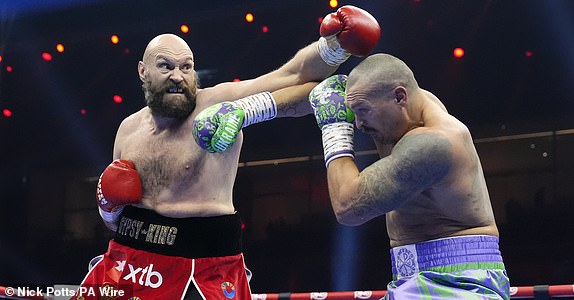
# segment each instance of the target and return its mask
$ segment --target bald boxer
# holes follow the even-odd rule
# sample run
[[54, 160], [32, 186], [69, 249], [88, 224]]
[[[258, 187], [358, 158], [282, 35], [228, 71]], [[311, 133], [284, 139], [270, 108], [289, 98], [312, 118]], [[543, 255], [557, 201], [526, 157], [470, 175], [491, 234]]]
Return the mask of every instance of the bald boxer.
[[[322, 134], [331, 203], [337, 219], [340, 223], [351, 226], [359, 225], [379, 216], [385, 216], [391, 249], [393, 281], [388, 284], [386, 299], [509, 299], [509, 282], [498, 245], [499, 235], [481, 165], [468, 128], [448, 112], [439, 99], [429, 92], [420, 88], [410, 68], [402, 60], [387, 54], [376, 54], [368, 57], [352, 70], [348, 76], [336, 75], [328, 78], [313, 89], [310, 98]], [[353, 148], [353, 121], [360, 130], [372, 137], [379, 156], [377, 161], [361, 170], [355, 165]]]
[[[292, 59], [276, 70], [251, 80], [224, 83], [206, 88], [199, 88], [195, 70], [195, 56], [184, 40], [172, 34], [161, 34], [150, 41], [137, 68], [142, 84], [147, 106], [123, 120], [119, 127], [114, 144], [113, 161], [103, 172], [98, 183], [97, 199], [101, 216], [108, 227], [114, 230], [116, 234], [103, 258], [93, 266], [82, 283], [83, 288], [105, 285], [125, 292], [126, 298], [151, 299], [251, 299], [241, 247], [241, 222], [233, 204], [232, 193], [243, 137], [241, 129], [252, 124], [279, 117], [292, 117], [304, 115], [312, 112], [307, 101], [310, 90], [320, 81], [331, 74], [351, 55], [366, 55], [374, 48], [379, 38], [380, 29], [376, 20], [365, 11], [355, 7], [346, 6], [325, 18], [320, 30], [320, 39], [298, 51]], [[93, 298], [98, 296], [85, 293], [77, 297]]]

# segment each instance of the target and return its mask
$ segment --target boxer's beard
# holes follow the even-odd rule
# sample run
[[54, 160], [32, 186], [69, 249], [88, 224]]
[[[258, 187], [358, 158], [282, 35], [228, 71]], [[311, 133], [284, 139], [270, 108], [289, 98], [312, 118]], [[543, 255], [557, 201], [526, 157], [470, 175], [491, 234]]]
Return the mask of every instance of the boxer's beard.
[[[144, 93], [147, 106], [155, 113], [165, 117], [183, 119], [190, 115], [196, 107], [196, 96], [198, 85], [190, 86], [183, 82], [179, 85], [176, 85], [167, 83], [157, 87], [152, 87], [150, 81], [145, 81], [142, 86]], [[178, 87], [182, 89], [184, 98], [171, 101], [164, 100], [164, 95], [170, 94], [168, 89]]]

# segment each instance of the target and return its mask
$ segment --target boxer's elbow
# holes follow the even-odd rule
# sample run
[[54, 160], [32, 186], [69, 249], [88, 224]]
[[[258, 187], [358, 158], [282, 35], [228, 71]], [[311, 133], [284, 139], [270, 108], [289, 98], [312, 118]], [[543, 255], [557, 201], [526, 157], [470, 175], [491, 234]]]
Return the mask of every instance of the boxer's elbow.
[[338, 223], [347, 226], [357, 226], [362, 224], [368, 221], [365, 219], [361, 208], [357, 207], [352, 198], [332, 198], [332, 202], [334, 213], [336, 217]]
[[352, 210], [337, 210], [339, 211], [335, 211], [336, 218], [338, 223], [342, 225], [349, 226], [358, 226], [364, 224], [367, 220], [364, 219], [356, 215], [356, 213]]
[[[333, 162], [332, 161], [333, 167], [330, 171], [329, 191], [332, 207], [338, 223], [348, 226], [355, 226], [363, 224], [366, 221], [363, 216], [365, 210], [360, 196], [359, 187], [360, 180], [357, 170], [356, 174], [349, 175], [349, 172], [335, 172], [337, 160]], [[345, 173], [345, 177], [337, 176]]]

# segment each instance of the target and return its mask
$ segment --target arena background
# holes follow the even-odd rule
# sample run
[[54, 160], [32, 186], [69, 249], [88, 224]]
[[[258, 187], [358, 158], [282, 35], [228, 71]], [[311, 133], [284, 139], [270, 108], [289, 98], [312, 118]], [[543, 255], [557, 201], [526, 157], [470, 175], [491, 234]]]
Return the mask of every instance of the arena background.
[[[148, 41], [157, 34], [171, 32], [181, 35], [193, 49], [202, 86], [257, 76], [280, 66], [302, 47], [318, 39], [319, 18], [334, 10], [325, 0], [165, 1], [20, 1], [10, 0], [0, 3], [0, 157], [0, 285], [49, 285], [57, 283], [79, 284], [85, 274], [88, 260], [105, 251], [111, 234], [100, 221], [95, 204], [96, 178], [110, 161], [115, 132], [121, 120], [144, 105], [136, 66]], [[467, 124], [474, 136], [484, 169], [501, 235], [501, 248], [513, 286], [574, 283], [574, 209], [574, 117], [574, 100], [572, 94], [574, 74], [574, 1], [407, 0], [339, 1], [338, 6], [352, 4], [370, 11], [382, 26], [382, 37], [375, 52], [388, 52], [405, 60], [412, 68], [421, 86], [436, 93], [452, 114]], [[383, 217], [359, 227], [338, 226], [329, 204], [319, 131], [312, 116], [294, 119], [280, 119], [247, 128], [235, 188], [235, 203], [245, 222], [245, 260], [253, 272], [252, 290], [262, 292], [385, 289], [390, 278], [389, 249]], [[376, 159], [369, 138], [357, 132], [357, 162], [363, 167]], [[345, 74], [361, 60], [353, 57], [338, 70]], [[466, 55], [458, 59], [452, 56], [455, 47], [463, 47]], [[246, 12], [255, 15], [252, 23], [244, 21]], [[119, 35], [119, 44], [109, 42], [112, 34]], [[189, 25], [189, 33], [179, 31], [182, 24]], [[64, 44], [65, 52], [55, 51], [58, 43]], [[51, 60], [43, 60], [42, 52], [51, 54]], [[121, 96], [121, 103], [114, 102], [114, 95]]]

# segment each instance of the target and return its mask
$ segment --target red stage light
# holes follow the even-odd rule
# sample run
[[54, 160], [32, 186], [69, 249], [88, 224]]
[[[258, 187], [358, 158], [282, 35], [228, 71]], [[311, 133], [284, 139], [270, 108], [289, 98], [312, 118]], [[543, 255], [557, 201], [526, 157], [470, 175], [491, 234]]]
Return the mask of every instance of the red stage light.
[[461, 58], [463, 57], [465, 52], [464, 51], [462, 48], [458, 47], [453, 50], [453, 54], [455, 58]]
[[117, 103], [122, 103], [123, 100], [121, 96], [117, 95], [114, 95], [113, 97], [113, 101]]
[[233, 81], [233, 82], [237, 82], [242, 81], [238, 78], [234, 78]]
[[254, 18], [254, 15], [251, 13], [247, 13], [245, 16], [245, 20], [250, 23], [253, 22]]
[[11, 117], [12, 115], [12, 111], [8, 109], [3, 109], [3, 111], [2, 111], [4, 116], [7, 117]]
[[532, 57], [533, 56], [533, 52], [529, 51], [525, 51], [524, 54], [526, 57]]
[[268, 26], [263, 26], [262, 28], [262, 32], [267, 33], [269, 30]]
[[119, 42], [119, 37], [116, 35], [112, 35], [111, 38], [110, 37], [112, 43], [114, 44], [118, 44]]
[[12, 66], [7, 66], [6, 69], [7, 72], [12, 72], [13, 70]]
[[63, 53], [64, 51], [64, 45], [60, 43], [61, 44], [58, 44], [56, 45], [56, 49], [59, 53]]
[[51, 61], [52, 59], [52, 55], [50, 53], [44, 52], [42, 54], [42, 58], [46, 61]]
[[0, 63], [2, 60], [3, 59], [1, 55], [0, 56]]
[[86, 115], [87, 114], [87, 110], [83, 108], [80, 110], [81, 115]]

